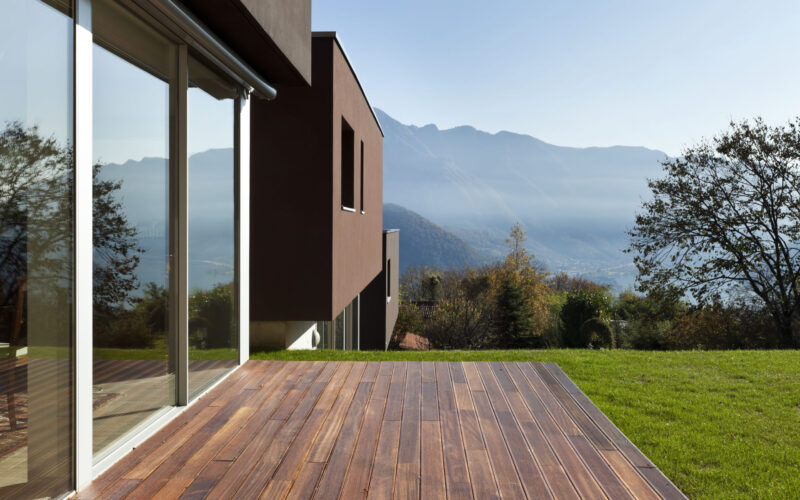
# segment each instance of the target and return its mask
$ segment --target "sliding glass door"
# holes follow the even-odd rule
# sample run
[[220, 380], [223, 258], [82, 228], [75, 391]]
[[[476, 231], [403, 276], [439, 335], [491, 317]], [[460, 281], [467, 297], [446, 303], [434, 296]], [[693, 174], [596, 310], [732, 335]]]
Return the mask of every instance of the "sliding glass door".
[[68, 7], [38, 0], [5, 0], [0, 7], [0, 498], [30, 498], [55, 497], [72, 489], [73, 465], [73, 330], [74, 280], [73, 271], [74, 217], [73, 192], [75, 177], [73, 139], [73, 24]]
[[240, 299], [240, 275], [247, 276], [246, 257], [240, 261], [238, 218], [249, 209], [238, 197], [239, 167], [248, 175], [237, 148], [246, 150], [249, 132], [238, 134], [249, 115], [244, 81], [230, 67], [222, 71], [212, 63], [237, 65], [206, 50], [216, 43], [189, 22], [175, 24], [158, 16], [152, 4], [111, 0], [5, 0], [0, 7], [0, 498], [55, 498], [87, 480], [146, 434], [136, 432], [195, 397], [239, 364], [240, 318], [247, 316], [247, 298]]
[[188, 168], [188, 220], [189, 342], [188, 346], [189, 368], [189, 398], [194, 397], [238, 364], [238, 327], [236, 319], [237, 282], [236, 275], [234, 133], [235, 107], [237, 95], [237, 87], [197, 58], [189, 56], [188, 62], [187, 130]]
[[176, 46], [111, 0], [95, 0], [93, 6], [94, 45], [93, 62], [93, 91], [94, 203], [93, 448], [96, 459], [112, 448], [115, 442], [163, 409], [176, 403], [174, 349], [169, 318], [170, 269], [170, 86], [174, 84]]

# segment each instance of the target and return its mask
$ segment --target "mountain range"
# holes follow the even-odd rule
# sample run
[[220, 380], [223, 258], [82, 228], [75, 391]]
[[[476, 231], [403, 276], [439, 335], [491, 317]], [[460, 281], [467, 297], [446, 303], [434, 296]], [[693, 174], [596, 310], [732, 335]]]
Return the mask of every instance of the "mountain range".
[[[608, 283], [618, 289], [631, 285], [636, 274], [630, 255], [623, 252], [627, 245], [626, 231], [633, 223], [635, 214], [648, 194], [647, 179], [659, 176], [666, 153], [641, 147], [608, 147], [574, 148], [552, 145], [530, 136], [508, 132], [488, 133], [466, 126], [442, 130], [435, 125], [417, 126], [403, 124], [376, 108], [384, 133], [384, 227], [401, 229], [401, 269], [415, 263], [445, 268], [480, 264], [502, 258], [507, 251], [505, 240], [513, 223], [520, 221], [528, 235], [527, 247], [547, 269]], [[219, 149], [190, 156], [190, 234], [192, 286], [206, 287], [233, 279], [233, 216], [232, 149]], [[141, 246], [145, 251], [137, 273], [141, 281], [163, 281], [166, 265], [167, 177], [166, 160], [159, 157], [103, 166], [99, 178], [123, 182], [117, 197], [125, 207], [129, 223], [136, 227]], [[204, 199], [203, 204], [191, 203], [192, 199]]]
[[[384, 132], [384, 201], [407, 208], [457, 237], [486, 259], [500, 258], [506, 251], [505, 240], [514, 222], [521, 222], [528, 236], [527, 248], [552, 272], [561, 271], [610, 284], [617, 289], [632, 285], [635, 275], [631, 256], [622, 252], [627, 246], [626, 231], [633, 225], [635, 214], [648, 194], [647, 179], [660, 176], [661, 162], [668, 158], [663, 152], [642, 147], [621, 146], [577, 148], [552, 145], [531, 136], [504, 131], [492, 134], [467, 126], [442, 130], [433, 124], [420, 127], [401, 123], [381, 110], [375, 109]], [[416, 258], [421, 248], [431, 246], [431, 242], [413, 243], [414, 234], [408, 234], [409, 244], [416, 247], [409, 255]], [[435, 255], [429, 261], [441, 262], [444, 256]]]

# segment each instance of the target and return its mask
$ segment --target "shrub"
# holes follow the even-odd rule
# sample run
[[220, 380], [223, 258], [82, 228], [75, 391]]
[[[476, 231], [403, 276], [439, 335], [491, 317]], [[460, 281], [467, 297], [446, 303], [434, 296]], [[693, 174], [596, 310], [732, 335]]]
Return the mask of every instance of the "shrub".
[[637, 318], [626, 322], [619, 322], [619, 327], [617, 330], [617, 343], [619, 347], [643, 350], [664, 350], [670, 347], [667, 337], [672, 325], [671, 321], [661, 320], [655, 320], [647, 318]]
[[445, 349], [474, 349], [487, 347], [492, 339], [491, 332], [491, 312], [486, 306], [486, 302], [470, 300], [463, 291], [457, 291], [440, 301], [433, 318], [427, 322], [425, 335], [436, 348]]
[[769, 314], [763, 309], [731, 304], [725, 305], [718, 299], [710, 304], [697, 307], [676, 319], [667, 336], [667, 343], [671, 349], [729, 349], [774, 348], [780, 344], [780, 335]]
[[578, 348], [587, 347], [591, 342], [591, 334], [595, 332], [596, 328], [582, 328], [587, 321], [594, 319], [604, 323], [607, 321], [611, 302], [609, 293], [605, 290], [593, 291], [579, 289], [567, 293], [566, 300], [560, 312], [560, 330], [562, 339], [566, 347]]
[[588, 339], [588, 346], [593, 347], [612, 348], [616, 347], [615, 338], [606, 322], [598, 317], [588, 319], [580, 326], [580, 334], [582, 339]]
[[408, 332], [423, 335], [425, 330], [422, 313], [417, 305], [406, 299], [405, 295], [401, 292], [398, 317], [393, 330], [393, 338], [397, 336], [401, 336]]

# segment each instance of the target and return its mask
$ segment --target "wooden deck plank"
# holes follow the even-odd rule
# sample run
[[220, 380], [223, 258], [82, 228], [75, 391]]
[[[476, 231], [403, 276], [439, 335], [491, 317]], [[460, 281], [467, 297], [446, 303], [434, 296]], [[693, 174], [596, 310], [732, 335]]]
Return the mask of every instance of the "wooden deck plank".
[[[76, 498], [144, 498], [148, 499], [254, 498], [271, 499], [350, 498], [460, 498], [681, 499], [686, 498], [610, 421], [556, 365], [536, 363], [304, 362], [249, 362], [228, 377], [78, 494]], [[123, 366], [123, 375], [102, 364], [106, 377], [137, 376], [129, 365]], [[139, 375], [157, 368], [142, 365]]]
[[[284, 396], [296, 381], [294, 375], [300, 375], [303, 369], [311, 365], [305, 365], [298, 363], [278, 363], [279, 368], [275, 375], [266, 380], [261, 381], [257, 395], [246, 402], [242, 407], [253, 409], [254, 413], [250, 420], [236, 433], [197, 475], [186, 488], [185, 492], [194, 492], [195, 496], [203, 492], [207, 494], [214, 488], [235, 460], [254, 439], [258, 439], [263, 443], [267, 442], [280, 425], [276, 422], [269, 423], [269, 419], [274, 409], [278, 407]], [[255, 454], [255, 447], [250, 453]]]
[[[240, 453], [232, 457], [232, 463], [209, 494], [210, 498], [232, 498], [238, 490], [260, 457], [283, 425], [283, 420], [267, 418], [261, 426], [247, 430], [252, 432], [251, 439]], [[294, 406], [295, 398], [289, 398], [287, 393], [300, 387], [307, 387], [323, 367], [317, 364], [306, 365], [306, 370], [300, 369], [297, 374], [300, 379], [295, 379], [295, 384], [288, 383], [280, 387], [265, 414], [272, 414], [287, 406]], [[219, 459], [229, 458], [231, 450], [223, 449]], [[275, 401], [280, 397], [280, 402]], [[258, 424], [262, 423], [260, 418]]]
[[400, 420], [384, 420], [382, 424], [381, 433], [378, 441], [373, 469], [370, 479], [368, 490], [368, 499], [375, 499], [379, 500], [391, 498], [394, 487], [394, 480], [396, 469], [397, 451], [399, 447], [401, 424]]
[[580, 435], [580, 431], [566, 414], [538, 376], [531, 364], [525, 363], [517, 363], [529, 386], [527, 388], [522, 383], [518, 385], [535, 418], [541, 425], [545, 436], [567, 475], [575, 488], [583, 498], [607, 498], [605, 494], [586, 465], [580, 458], [567, 438], [568, 433], [565, 427], [575, 435]]
[[366, 365], [358, 362], [351, 370], [337, 398], [331, 411], [330, 424], [321, 430], [313, 446], [308, 461], [326, 463], [335, 444], [348, 411], [361, 381]]
[[347, 364], [337, 364], [335, 372], [328, 382], [310, 414], [303, 425], [295, 440], [297, 444], [292, 446], [288, 449], [268, 486], [261, 495], [270, 498], [283, 498], [292, 486], [295, 475], [306, 458], [317, 435], [322, 427], [345, 380], [352, 366]]
[[456, 363], [436, 362], [435, 367], [439, 412], [440, 429], [441, 433], [446, 492], [448, 499], [467, 499], [472, 498], [472, 490], [469, 480], [469, 475], [466, 456], [458, 412], [456, 397], [452, 380], [451, 368], [456, 367]]
[[640, 467], [642, 468], [637, 468], [639, 471], [665, 500], [684, 500], [687, 498], [658, 468], [652, 467]]
[[[527, 443], [541, 469], [548, 484], [556, 499], [579, 499], [578, 494], [556, 456], [538, 424], [534, 419], [520, 391], [521, 390], [505, 393], [511, 409], [517, 420]], [[515, 386], [525, 385], [524, 376], [514, 363], [505, 363], [506, 372], [511, 380], [516, 379]]]
[[570, 393], [577, 403], [609, 438], [613, 443], [631, 462], [634, 466], [641, 467], [655, 467], [653, 463], [636, 447], [629, 440], [587, 396], [571, 381], [561, 369], [555, 366], [555, 369], [548, 367], [550, 371]]
[[422, 421], [421, 428], [422, 433], [421, 458], [421, 473], [420, 490], [421, 498], [428, 499], [444, 499], [447, 497], [446, 492], [446, 482], [445, 478], [440, 421]]
[[421, 408], [421, 362], [411, 362], [408, 364], [402, 416], [400, 442], [397, 459], [398, 464], [396, 474], [394, 494], [395, 498], [419, 498], [420, 484], [420, 450]]
[[365, 408], [371, 394], [374, 384], [373, 380], [377, 371], [376, 364], [372, 363], [367, 365], [362, 379], [359, 383], [354, 395], [341, 429], [316, 491], [314, 497], [322, 500], [338, 498], [342, 489], [343, 484], [365, 412]]
[[395, 362], [394, 367], [391, 385], [389, 391], [385, 412], [385, 420], [401, 420], [402, 416], [403, 401], [405, 385], [405, 380], [407, 369], [407, 362]]
[[[167, 482], [177, 474], [195, 454], [217, 434], [221, 432], [222, 428], [228, 423], [241, 408], [244, 402], [252, 396], [253, 391], [244, 390], [229, 400], [227, 405], [221, 407], [215, 418], [210, 421], [202, 427], [188, 439], [165, 461], [149, 474], [145, 480], [133, 491], [133, 495], [143, 498], [154, 498], [159, 490], [166, 486]], [[304, 381], [316, 375], [321, 370], [322, 366], [315, 363], [310, 371], [306, 374], [298, 385], [302, 385]], [[173, 498], [178, 495], [171, 495], [168, 497]], [[181, 487], [177, 483], [175, 487]]]
[[[666, 498], [687, 498], [683, 494], [611, 421], [574, 383], [559, 366], [554, 363], [541, 363], [565, 389], [572, 397], [576, 403], [606, 435], [615, 446], [644, 476], [653, 488]], [[647, 474], [643, 473], [647, 468]]]
[[[206, 424], [225, 406], [217, 403], [221, 401], [229, 402], [235, 395], [240, 394], [248, 382], [247, 377], [243, 377], [229, 387], [228, 391], [223, 392], [207, 406], [198, 405], [199, 412], [193, 415], [191, 420], [187, 420], [186, 424], [164, 436], [157, 448], [143, 455], [136, 454], [139, 458], [139, 462], [122, 476], [127, 479], [145, 479], [154, 469], [168, 458], [179, 448], [199, 429]], [[248, 377], [255, 377], [261, 372], [266, 371], [268, 367], [255, 367], [249, 371]], [[186, 420], [186, 416], [182, 416], [182, 420]]]
[[502, 498], [513, 499], [527, 498], [519, 476], [488, 397], [476, 364], [471, 363], [464, 365], [466, 377], [488, 453], [492, 471]]
[[[391, 380], [391, 372], [377, 377], [364, 417], [350, 465], [345, 478], [342, 493], [342, 498], [366, 498], [369, 487], [369, 479], [371, 474], [385, 409], [386, 402]], [[387, 373], [383, 369], [380, 373]]]
[[570, 394], [564, 387], [543, 364], [537, 364], [535, 367], [537, 373], [548, 387], [552, 393], [579, 428], [584, 436], [591, 441], [596, 448], [606, 450], [612, 450], [616, 448], [590, 417], [583, 411]]
[[[240, 497], [249, 498], [257, 498], [266, 487], [284, 455], [290, 447], [307, 420], [314, 406], [333, 376], [336, 369], [336, 363], [327, 363], [319, 375], [309, 386], [296, 406], [288, 415], [280, 431], [266, 448], [249, 473], [243, 484], [235, 494]], [[281, 420], [273, 415], [272, 420]]]
[[260, 405], [272, 392], [274, 378], [279, 372], [276, 365], [276, 370], [269, 370], [260, 377], [253, 377], [243, 391], [247, 394], [242, 404], [235, 405], [231, 402], [233, 416], [207, 441], [197, 450], [177, 472], [170, 477], [168, 481], [156, 495], [162, 498], [174, 498], [180, 495], [224, 446], [245, 427], [246, 423], [251, 419]]
[[496, 479], [492, 471], [488, 454], [486, 450], [470, 450], [467, 454], [467, 458], [474, 498], [479, 500], [488, 499], [500, 499], [501, 497], [497, 486]]
[[590, 469], [609, 498], [624, 500], [633, 498], [627, 488], [610, 467], [590, 441], [585, 436], [571, 436], [570, 440], [578, 453]]
[[628, 461], [621, 452], [614, 450], [604, 450], [600, 451], [605, 460], [611, 467], [615, 473], [633, 494], [636, 499], [653, 500], [661, 498], [643, 476]]
[[186, 500], [198, 500], [206, 498], [218, 480], [227, 469], [230, 462], [211, 461], [194, 479], [186, 489], [182, 493], [179, 498]]
[[[518, 424], [504, 396], [504, 392], [517, 393], [516, 387], [505, 374], [505, 369], [500, 363], [479, 363], [478, 367], [486, 392], [502, 434], [528, 498], [552, 498], [552, 495], [544, 478], [542, 472], [530, 451]], [[504, 378], [502, 387], [494, 373], [499, 371]]]
[[362, 363], [349, 363], [352, 367], [327, 417], [323, 426], [317, 434], [310, 448], [311, 450], [306, 460], [301, 466], [297, 473], [297, 477], [288, 493], [287, 498], [311, 498], [315, 489], [324, 470], [342, 427], [346, 416], [359, 385], [366, 365]]

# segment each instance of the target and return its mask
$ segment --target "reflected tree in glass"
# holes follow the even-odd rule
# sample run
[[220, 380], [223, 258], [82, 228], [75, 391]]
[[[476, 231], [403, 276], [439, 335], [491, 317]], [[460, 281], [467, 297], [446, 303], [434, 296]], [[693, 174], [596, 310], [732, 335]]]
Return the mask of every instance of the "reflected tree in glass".
[[[49, 291], [50, 300], [54, 300], [72, 285], [72, 261], [62, 257], [71, 254], [73, 223], [73, 153], [70, 145], [59, 145], [55, 138], [40, 135], [37, 127], [26, 128], [19, 122], [10, 122], [0, 135], [0, 270], [0, 306], [6, 310], [10, 304], [17, 304], [26, 286], [30, 256], [35, 255], [37, 289]], [[101, 181], [96, 178], [101, 166], [95, 165], [94, 170], [94, 217], [93, 234], [95, 249], [101, 258], [95, 260], [94, 284], [95, 308], [100, 310], [118, 307], [130, 300], [130, 292], [137, 287], [135, 272], [141, 250], [137, 247], [136, 231], [128, 222], [115, 196], [121, 188], [121, 182]], [[24, 327], [17, 342], [24, 346]], [[0, 338], [9, 338], [6, 331]], [[3, 327], [13, 323], [3, 321]]]

